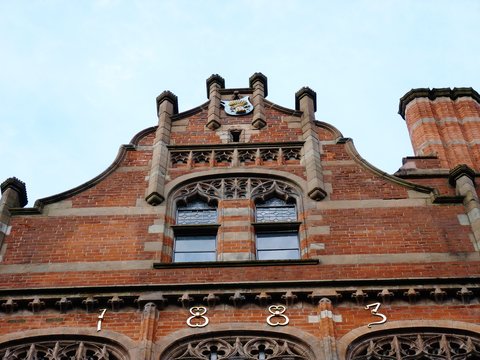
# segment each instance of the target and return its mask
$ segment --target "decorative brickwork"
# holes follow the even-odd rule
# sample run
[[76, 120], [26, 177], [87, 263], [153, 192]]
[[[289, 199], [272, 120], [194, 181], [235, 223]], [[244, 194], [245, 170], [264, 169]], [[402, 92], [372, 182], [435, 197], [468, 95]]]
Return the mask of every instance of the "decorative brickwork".
[[[480, 204], [478, 186], [480, 155], [480, 96], [472, 89], [413, 89], [401, 99], [400, 105], [416, 154], [407, 158], [393, 176], [369, 164], [334, 126], [315, 119], [318, 97], [308, 86], [295, 93], [295, 110], [267, 101], [267, 77], [255, 72], [245, 88], [225, 88], [225, 80], [218, 74], [207, 79], [207, 102], [180, 113], [176, 96], [166, 90], [157, 99], [157, 123], [135, 135], [129, 145], [123, 145], [111, 166], [95, 178], [71, 190], [36, 201], [34, 207], [26, 207], [26, 186], [14, 177], [2, 183], [0, 206], [0, 359], [100, 360], [229, 359], [299, 360], [474, 359], [480, 357]], [[233, 110], [222, 105], [233, 101], [241, 107]]]

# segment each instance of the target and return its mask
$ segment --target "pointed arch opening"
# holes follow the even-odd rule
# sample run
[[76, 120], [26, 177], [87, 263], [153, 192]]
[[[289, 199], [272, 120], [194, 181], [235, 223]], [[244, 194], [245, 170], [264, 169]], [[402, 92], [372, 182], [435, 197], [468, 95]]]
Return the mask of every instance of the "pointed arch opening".
[[446, 360], [480, 359], [480, 338], [479, 334], [458, 329], [426, 328], [403, 328], [369, 334], [361, 337], [357, 339], [348, 346], [346, 360], [374, 360], [401, 359], [421, 360], [425, 359]]
[[165, 352], [161, 355], [160, 360], [253, 360], [266, 360], [270, 359], [281, 360], [314, 360], [315, 358], [311, 349], [302, 341], [285, 334], [247, 331], [240, 332], [209, 333], [183, 339], [168, 347]]

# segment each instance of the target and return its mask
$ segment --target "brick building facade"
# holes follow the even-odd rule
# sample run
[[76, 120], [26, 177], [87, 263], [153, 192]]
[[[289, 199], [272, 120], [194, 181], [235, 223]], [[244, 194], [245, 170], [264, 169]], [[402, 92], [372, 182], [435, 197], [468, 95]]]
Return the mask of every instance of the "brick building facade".
[[475, 181], [480, 172], [480, 95], [470, 88], [412, 90], [400, 99], [400, 111], [411, 137], [416, 156], [407, 158], [394, 176], [373, 167], [358, 154], [352, 142], [331, 125], [315, 120], [316, 93], [304, 87], [295, 94], [295, 109], [284, 108], [267, 100], [267, 78], [258, 72], [251, 77], [248, 88], [227, 89], [223, 78], [213, 74], [207, 81], [207, 103], [179, 114], [176, 96], [168, 91], [157, 97], [158, 124], [135, 135], [130, 144], [122, 146], [113, 164], [93, 180], [63, 193], [36, 201], [34, 207], [27, 208], [25, 184], [13, 177], [2, 183], [0, 210], [0, 359], [108, 359], [112, 360], [219, 359], [379, 359], [480, 359], [480, 205]]

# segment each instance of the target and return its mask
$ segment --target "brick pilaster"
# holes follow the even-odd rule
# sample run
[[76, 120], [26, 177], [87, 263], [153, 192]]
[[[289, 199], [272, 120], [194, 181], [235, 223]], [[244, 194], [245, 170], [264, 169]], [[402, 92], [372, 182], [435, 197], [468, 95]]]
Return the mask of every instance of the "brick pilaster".
[[320, 326], [321, 339], [323, 346], [325, 355], [325, 359], [335, 360], [338, 359], [336, 347], [335, 324], [333, 317], [333, 306], [331, 300], [327, 298], [322, 298], [318, 304], [318, 311], [320, 319], [319, 328]]
[[154, 353], [155, 331], [158, 323], [159, 313], [155, 304], [150, 302], [145, 304], [142, 315], [140, 330], [141, 352], [143, 356], [142, 359], [149, 360], [154, 360]]

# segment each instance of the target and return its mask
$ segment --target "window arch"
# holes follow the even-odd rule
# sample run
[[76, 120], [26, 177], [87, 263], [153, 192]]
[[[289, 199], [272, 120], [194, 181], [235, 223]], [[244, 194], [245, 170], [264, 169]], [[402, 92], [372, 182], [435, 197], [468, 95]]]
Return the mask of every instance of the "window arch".
[[41, 360], [64, 360], [68, 359], [91, 360], [128, 360], [129, 358], [125, 351], [112, 344], [103, 342], [99, 339], [86, 337], [84, 338], [78, 338], [59, 335], [57, 336], [53, 335], [32, 339], [24, 339], [10, 342], [0, 345], [0, 358], [4, 360], [28, 360], [32, 359]]
[[347, 348], [347, 360], [378, 360], [397, 359], [422, 360], [426, 359], [443, 360], [447, 360], [480, 359], [480, 338], [477, 334], [451, 329], [419, 328], [415, 329], [397, 329], [396, 331], [387, 333], [384, 332], [362, 337], [358, 339]]
[[214, 336], [189, 338], [167, 349], [160, 360], [179, 360], [183, 359], [194, 360], [266, 360], [270, 359], [281, 360], [313, 360], [314, 357], [310, 349], [304, 344], [295, 339], [284, 336], [281, 334], [273, 334], [269, 336], [265, 334], [249, 334], [245, 331], [240, 334], [217, 334]]
[[[218, 259], [279, 260], [300, 258], [298, 210], [301, 197], [298, 188], [278, 178], [254, 177], [233, 174], [228, 177], [191, 179], [174, 190], [170, 196], [175, 222], [173, 226], [174, 240], [172, 260], [176, 262], [213, 261]], [[240, 202], [245, 209], [239, 210], [236, 215], [229, 215], [225, 209], [230, 210], [230, 200], [245, 200], [250, 200], [250, 203]], [[225, 246], [225, 241], [235, 240], [244, 241], [236, 248]], [[230, 235], [238, 230], [229, 230], [229, 226], [240, 228], [243, 233]], [[217, 234], [219, 246], [222, 254], [216, 254]], [[223, 214], [218, 221], [218, 213]], [[218, 231], [221, 225], [223, 230]]]

